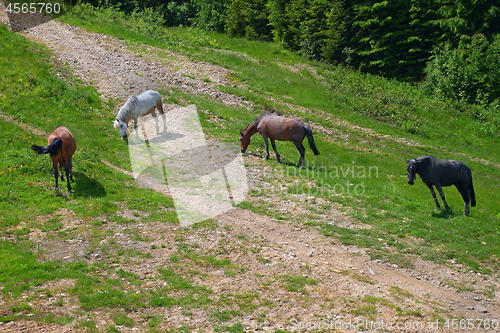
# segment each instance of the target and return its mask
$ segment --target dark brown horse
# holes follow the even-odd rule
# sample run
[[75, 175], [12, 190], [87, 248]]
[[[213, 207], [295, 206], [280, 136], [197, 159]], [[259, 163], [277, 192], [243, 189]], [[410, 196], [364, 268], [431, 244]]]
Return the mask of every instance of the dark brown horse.
[[242, 132], [240, 130], [240, 148], [244, 154], [250, 142], [250, 137], [258, 131], [264, 139], [266, 150], [266, 159], [269, 159], [269, 149], [268, 140], [269, 138], [276, 155], [278, 162], [280, 161], [280, 156], [277, 151], [275, 143], [275, 140], [282, 141], [292, 141], [300, 152], [299, 167], [304, 167], [304, 161], [305, 149], [302, 143], [303, 140], [307, 135], [309, 144], [315, 155], [319, 155], [319, 151], [316, 147], [311, 129], [297, 120], [275, 115], [270, 113], [266, 113], [257, 118]]
[[407, 164], [408, 184], [413, 185], [417, 174], [419, 174], [423, 182], [427, 185], [430, 190], [436, 205], [436, 209], [440, 208], [438, 200], [432, 186], [436, 187], [443, 201], [446, 210], [450, 209], [446, 201], [442, 190], [442, 186], [449, 186], [454, 185], [462, 196], [465, 204], [465, 214], [470, 215], [469, 201], [473, 208], [476, 204], [475, 194], [472, 179], [471, 169], [464, 163], [458, 160], [449, 160], [439, 159], [432, 156], [427, 156], [414, 159], [410, 161], [406, 159]]
[[48, 136], [48, 146], [39, 146], [33, 145], [31, 148], [39, 154], [45, 154], [49, 153], [53, 162], [54, 173], [56, 185], [56, 191], [58, 191], [58, 168], [60, 169], [61, 175], [61, 181], [64, 181], [62, 170], [64, 165], [67, 181], [67, 187], [69, 191], [71, 191], [70, 178], [73, 182], [72, 167], [72, 156], [76, 149], [76, 142], [72, 134], [66, 127], [59, 126]]

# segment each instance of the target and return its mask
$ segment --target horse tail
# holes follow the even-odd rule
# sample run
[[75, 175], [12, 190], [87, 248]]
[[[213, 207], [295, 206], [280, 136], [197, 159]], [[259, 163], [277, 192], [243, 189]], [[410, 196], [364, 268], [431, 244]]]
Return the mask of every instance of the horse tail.
[[474, 189], [473, 184], [472, 177], [470, 177], [469, 187], [469, 191], [471, 200], [471, 205], [472, 207], [476, 206], [476, 201]]
[[163, 108], [161, 94], [158, 99], [157, 97], [156, 103], [156, 107], [158, 110], [160, 114], [164, 114], [164, 112]]
[[314, 155], [319, 155], [320, 153], [317, 148], [314, 141], [313, 134], [311, 128], [305, 125], [304, 126], [304, 127], [306, 134], [308, 138], [309, 145], [312, 150], [314, 153]]
[[40, 146], [34, 145], [30, 148], [39, 154], [45, 154], [50, 153], [51, 156], [55, 155], [60, 151], [62, 150], [62, 140], [60, 137], [56, 137], [49, 146]]

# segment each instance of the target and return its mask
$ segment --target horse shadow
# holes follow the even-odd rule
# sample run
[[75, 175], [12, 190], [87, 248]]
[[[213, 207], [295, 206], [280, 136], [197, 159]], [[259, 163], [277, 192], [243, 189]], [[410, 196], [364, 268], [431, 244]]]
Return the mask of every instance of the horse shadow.
[[99, 182], [92, 178], [91, 178], [80, 172], [74, 172], [75, 182], [75, 186], [74, 184], [72, 192], [75, 196], [88, 197], [102, 197], [106, 196], [106, 192], [104, 186]]
[[[185, 136], [184, 134], [175, 133], [169, 132], [165, 132], [165, 131], [150, 139], [145, 141], [148, 144], [155, 143], [162, 143], [164, 142], [176, 140]], [[138, 145], [143, 143], [144, 141], [142, 140], [128, 140], [127, 138], [127, 144], [130, 145]], [[132, 134], [130, 135], [134, 135], [136, 134]], [[129, 142], [132, 141], [134, 142]]]
[[247, 152], [242, 154], [244, 155], [242, 156], [253, 156], [261, 159], [264, 157], [260, 155], [253, 153]]
[[449, 210], [441, 209], [437, 210], [433, 210], [431, 217], [435, 218], [448, 219], [455, 217], [457, 214], [458, 213], [454, 212], [452, 208]]
[[[275, 157], [270, 157], [269, 160], [273, 159], [280, 165], [286, 166], [287, 167], [291, 167], [300, 168], [300, 169], [313, 171], [319, 166], [311, 165], [307, 164], [301, 167], [298, 166], [297, 163], [292, 160], [287, 160], [286, 157], [282, 156], [281, 157], [280, 161], [277, 161]], [[243, 154], [245, 155], [243, 156], [252, 156], [256, 157], [263, 160], [264, 156], [258, 154], [247, 152]]]
[[297, 163], [292, 160], [287, 160], [283, 161], [284, 159], [285, 158], [281, 157], [281, 161], [279, 162], [278, 163], [288, 167], [294, 167], [303, 170], [315, 171], [318, 167], [318, 166], [314, 164], [310, 165], [307, 162], [306, 164], [302, 166], [298, 166]]

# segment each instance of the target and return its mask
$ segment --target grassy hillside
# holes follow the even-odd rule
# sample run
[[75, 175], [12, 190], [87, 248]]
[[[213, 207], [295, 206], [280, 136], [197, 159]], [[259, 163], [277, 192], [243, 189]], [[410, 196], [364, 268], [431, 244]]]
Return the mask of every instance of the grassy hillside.
[[[333, 136], [315, 132], [321, 154], [314, 158], [308, 149], [306, 156], [310, 172], [291, 172], [289, 166], [295, 165], [298, 154], [292, 144], [279, 143], [278, 148], [286, 158], [284, 166], [269, 160], [270, 167], [284, 170], [286, 181], [295, 184], [289, 187], [289, 192], [321, 194], [330, 200], [356, 209], [348, 211], [359, 220], [373, 226], [370, 230], [354, 231], [332, 226], [319, 226], [327, 235], [335, 235], [345, 242], [371, 247], [375, 256], [384, 256], [383, 243], [389, 242], [397, 247], [400, 253], [411, 253], [438, 261], [455, 259], [468, 264], [478, 271], [496, 270], [498, 253], [499, 191], [500, 152], [497, 148], [499, 116], [488, 109], [426, 95], [419, 87], [362, 74], [352, 70], [308, 61], [274, 44], [230, 38], [226, 36], [192, 29], [158, 29], [147, 37], [140, 33], [148, 22], [136, 23], [125, 22], [110, 11], [97, 11], [89, 7], [81, 7], [65, 20], [70, 23], [81, 25], [93, 31], [115, 35], [133, 44], [140, 43], [173, 50], [198, 61], [207, 61], [227, 67], [233, 71], [233, 86], [220, 87], [225, 91], [242, 97], [255, 103], [254, 111], [233, 109], [216, 103], [198, 95], [186, 95], [174, 88], [167, 94], [174, 100], [185, 104], [194, 103], [225, 120], [225, 130], [206, 121], [203, 125], [208, 135], [237, 143], [233, 128], [242, 129], [257, 116], [269, 109], [287, 115], [301, 117], [304, 121], [319, 125], [333, 132]], [[431, 154], [439, 158], [460, 159], [472, 168], [478, 204], [470, 217], [463, 216], [463, 201], [456, 188], [446, 188], [445, 193], [452, 208], [451, 212], [433, 211], [434, 204], [427, 188], [420, 180], [413, 188], [406, 183], [405, 158], [414, 158]], [[335, 175], [332, 171], [356, 167], [356, 175]], [[358, 194], [338, 195], [342, 188], [347, 192], [347, 184], [359, 189]], [[378, 176], [364, 176], [359, 171], [370, 169], [378, 168]], [[263, 148], [263, 141], [256, 137], [249, 148]], [[414, 244], [406, 238], [412, 236], [425, 241]], [[327, 174], [313, 171], [328, 170]], [[306, 185], [313, 181], [315, 186]]]
[[[296, 169], [299, 154], [291, 143], [278, 142], [278, 150], [285, 160], [281, 165], [272, 157], [266, 164], [264, 179], [277, 189], [285, 185], [285, 191], [253, 191], [241, 207], [317, 228], [326, 235], [367, 248], [372, 256], [387, 259], [402, 265], [412, 265], [405, 255], [415, 255], [441, 263], [450, 259], [465, 264], [476, 272], [498, 274], [500, 206], [500, 151], [498, 147], [498, 115], [488, 113], [479, 106], [470, 106], [427, 96], [417, 87], [362, 74], [349, 69], [310, 62], [273, 44], [247, 41], [190, 29], [163, 29], [146, 37], [140, 33], [141, 22], [125, 24], [119, 19], [110, 19], [111, 12], [95, 12], [87, 7], [64, 19], [68, 22], [120, 37], [128, 44], [139, 48], [141, 43], [180, 52], [195, 60], [215, 63], [231, 69], [233, 85], [219, 88], [255, 103], [253, 109], [233, 108], [200, 94], [188, 94], [174, 87], [164, 92], [165, 100], [185, 105], [195, 103], [199, 110], [209, 110], [221, 121], [217, 126], [205, 113], [199, 112], [206, 135], [225, 141], [238, 143], [237, 129], [243, 129], [257, 116], [268, 110], [301, 118], [315, 128], [314, 135], [321, 155], [314, 157], [308, 148], [306, 154], [307, 169]], [[127, 224], [132, 222], [115, 214], [122, 206], [149, 214], [142, 222], [159, 221], [176, 224], [172, 200], [154, 192], [137, 188], [132, 179], [107, 167], [101, 160], [105, 159], [130, 171], [127, 148], [110, 125], [115, 116], [116, 104], [112, 101], [104, 106], [95, 90], [72, 77], [70, 69], [52, 64], [47, 50], [0, 26], [0, 71], [7, 74], [0, 77], [0, 113], [50, 133], [58, 124], [70, 124], [79, 146], [74, 160], [75, 182], [73, 193], [54, 196], [52, 171], [48, 156], [36, 156], [29, 148], [33, 144], [45, 144], [46, 136], [37, 136], [0, 118], [0, 152], [3, 158], [0, 163], [0, 231], [5, 240], [0, 240], [0, 282], [4, 296], [14, 298], [22, 292], [50, 280], [69, 278], [77, 281], [71, 292], [86, 310], [109, 306], [130, 309], [152, 306], [209, 304], [208, 296], [212, 291], [195, 287], [190, 280], [167, 270], [161, 273], [163, 279], [185, 293], [178, 299], [164, 298], [163, 291], [128, 294], [119, 291], [121, 285], [139, 283], [133, 274], [116, 270], [119, 278], [108, 278], [99, 272], [108, 269], [108, 263], [90, 265], [83, 263], [39, 262], [44, 254], [37, 253], [27, 235], [33, 227], [65, 239], [72, 230], [63, 229], [57, 211], [64, 209], [74, 212], [76, 218], [90, 224], [91, 246], [96, 248], [105, 235], [102, 226], [105, 220]], [[405, 158], [429, 155], [460, 159], [472, 167], [477, 204], [468, 218], [463, 215], [463, 202], [456, 188], [446, 188], [445, 192], [451, 211], [434, 211], [434, 204], [427, 188], [419, 179], [413, 187], [407, 184]], [[308, 215], [297, 217], [279, 211], [263, 198], [277, 196], [287, 199], [297, 194], [325, 198], [371, 228], [351, 229], [323, 223]], [[205, 264], [238, 270], [227, 263], [185, 248], [181, 258], [193, 258]], [[255, 136], [248, 150], [262, 155], [263, 140]], [[30, 305], [19, 300], [19, 312]], [[1, 317], [6, 322], [17, 316]], [[39, 216], [50, 217], [40, 223]], [[148, 254], [134, 253], [139, 258]]]

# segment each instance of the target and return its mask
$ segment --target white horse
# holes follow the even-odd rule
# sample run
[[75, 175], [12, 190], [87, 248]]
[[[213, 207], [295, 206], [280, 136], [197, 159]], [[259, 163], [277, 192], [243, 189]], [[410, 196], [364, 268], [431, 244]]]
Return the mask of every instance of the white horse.
[[118, 113], [114, 122], [114, 128], [119, 129], [123, 139], [127, 138], [127, 130], [128, 124], [133, 118], [134, 122], [134, 127], [137, 136], [137, 117], [147, 115], [151, 113], [155, 122], [156, 128], [156, 134], [159, 134], [158, 120], [154, 109], [157, 108], [162, 117], [164, 125], [164, 131], [166, 131], [166, 118], [162, 106], [162, 99], [160, 94], [157, 91], [149, 90], [138, 96], [132, 95], [122, 107]]

